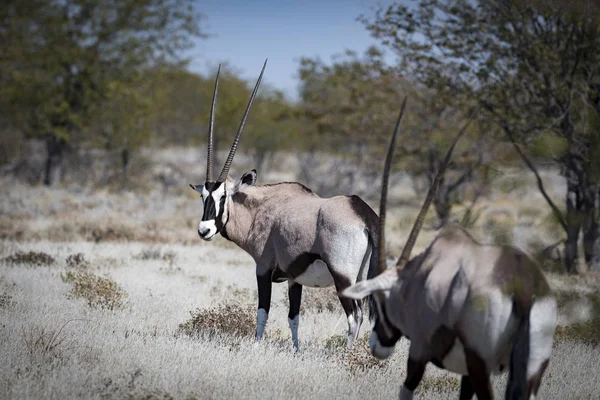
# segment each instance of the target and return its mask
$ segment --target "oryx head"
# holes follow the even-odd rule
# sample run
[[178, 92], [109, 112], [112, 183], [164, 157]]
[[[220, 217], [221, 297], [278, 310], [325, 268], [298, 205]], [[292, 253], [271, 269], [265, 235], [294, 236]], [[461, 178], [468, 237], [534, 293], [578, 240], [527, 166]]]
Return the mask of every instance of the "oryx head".
[[257, 174], [255, 169], [246, 173], [235, 183], [228, 177], [230, 167], [234, 157], [249, 111], [258, 89], [268, 60], [265, 60], [262, 70], [252, 93], [228, 156], [219, 177], [215, 182], [213, 178], [213, 154], [214, 150], [213, 139], [214, 114], [219, 81], [220, 65], [217, 72], [211, 107], [208, 137], [207, 156], [207, 170], [205, 183], [197, 185], [190, 184], [190, 187], [201, 194], [204, 206], [202, 218], [198, 226], [198, 233], [201, 238], [208, 241], [212, 240], [225, 226], [229, 217], [227, 206], [227, 199], [238, 191], [255, 183]]
[[340, 295], [358, 300], [372, 294], [377, 311], [373, 328], [370, 338], [370, 347], [372, 355], [380, 359], [385, 359], [393, 353], [396, 342], [402, 337], [402, 332], [390, 322], [390, 315], [396, 307], [401, 306], [390, 301], [390, 293], [392, 289], [403, 283], [404, 267], [408, 262], [419, 232], [422, 226], [438, 185], [449, 163], [454, 147], [467, 128], [471, 118], [467, 122], [454, 140], [428, 192], [425, 200], [410, 233], [409, 237], [395, 268], [388, 269], [385, 260], [385, 222], [387, 191], [390, 167], [397, 136], [406, 103], [405, 98], [399, 115], [386, 158], [382, 183], [382, 192], [380, 202], [379, 246], [378, 250], [379, 264], [379, 275], [371, 279], [359, 282], [343, 291]]

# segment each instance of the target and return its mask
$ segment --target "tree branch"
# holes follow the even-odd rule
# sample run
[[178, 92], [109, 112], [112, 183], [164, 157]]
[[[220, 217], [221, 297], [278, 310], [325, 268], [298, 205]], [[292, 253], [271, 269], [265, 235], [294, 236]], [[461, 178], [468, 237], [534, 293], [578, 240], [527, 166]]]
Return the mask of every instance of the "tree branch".
[[565, 219], [562, 213], [554, 203], [549, 196], [546, 191], [542, 180], [536, 168], [523, 151], [515, 140], [510, 130], [507, 126], [503, 126], [503, 129], [509, 138], [514, 147], [522, 159], [528, 167], [535, 175], [538, 187], [541, 193], [551, 208], [555, 216], [565, 231], [567, 230], [567, 224]]

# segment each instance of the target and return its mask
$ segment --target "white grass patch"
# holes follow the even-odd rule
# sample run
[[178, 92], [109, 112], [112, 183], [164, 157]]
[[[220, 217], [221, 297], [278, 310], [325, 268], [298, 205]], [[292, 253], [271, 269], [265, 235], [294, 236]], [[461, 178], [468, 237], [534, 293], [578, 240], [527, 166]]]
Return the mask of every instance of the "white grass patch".
[[[402, 339], [386, 366], [353, 373], [341, 360], [348, 326], [343, 312], [306, 312], [299, 317], [300, 354], [294, 355], [284, 299], [288, 283], [274, 284], [265, 342], [255, 345], [252, 337], [189, 338], [177, 331], [196, 309], [212, 308], [231, 301], [256, 308], [256, 280], [253, 259], [221, 236], [209, 244], [200, 240], [195, 230], [201, 215], [201, 199], [187, 187], [188, 177], [181, 175], [167, 195], [159, 185], [144, 193], [71, 188], [32, 187], [2, 178], [4, 190], [0, 202], [0, 260], [17, 252], [37, 251], [49, 254], [57, 261], [48, 267], [0, 262], [0, 334], [0, 393], [2, 398], [203, 398], [277, 399], [284, 398], [342, 399], [397, 398], [404, 377], [409, 341]], [[522, 185], [510, 193], [495, 190], [483, 200], [486, 211], [471, 231], [478, 240], [488, 241], [491, 233], [484, 227], [491, 221], [513, 233], [516, 244], [523, 246], [534, 236], [549, 244], [558, 240], [555, 233], [539, 230], [540, 222], [549, 214], [530, 176], [522, 171], [506, 170], [504, 179], [518, 178]], [[546, 399], [594, 398], [600, 390], [596, 376], [600, 366], [600, 348], [566, 342], [556, 345], [538, 397]], [[78, 267], [67, 266], [66, 257], [78, 253], [84, 254], [88, 272], [114, 280], [127, 294], [125, 307], [112, 311], [89, 308], [84, 300], [67, 298], [72, 286], [61, 279], [61, 273]], [[422, 201], [407, 177], [397, 170], [390, 186], [388, 206], [387, 249], [391, 264], [399, 255]], [[457, 399], [459, 391], [459, 378], [430, 364], [414, 398]], [[182, 171], [204, 171], [204, 154], [200, 149], [163, 149], [153, 154], [157, 162], [177, 164]], [[298, 179], [299, 161], [290, 154], [279, 154], [276, 161], [282, 168], [259, 172], [259, 183]], [[600, 287], [547, 273], [552, 289], [588, 294]], [[541, 172], [553, 199], [564, 199], [564, 180], [554, 171]], [[589, 317], [589, 304], [578, 303], [560, 315], [560, 323], [571, 323]], [[230, 175], [236, 178], [253, 166], [251, 157], [238, 154]], [[422, 251], [437, 233], [426, 224], [412, 254]], [[504, 398], [506, 374], [493, 378], [495, 398]], [[343, 345], [332, 353], [325, 345], [341, 335]], [[371, 325], [366, 315], [359, 336], [369, 333]], [[377, 212], [378, 197], [366, 200]], [[357, 187], [368, 192], [370, 182], [363, 182]]]
[[[287, 307], [281, 302], [288, 284], [275, 284], [266, 335], [272, 337], [276, 333], [290, 344], [282, 346], [268, 340], [256, 346], [251, 338], [193, 339], [176, 334], [178, 325], [189, 318], [189, 312], [198, 308], [211, 307], [231, 299], [231, 292], [215, 289], [229, 285], [256, 292], [254, 269], [241, 250], [223, 248], [216, 244], [209, 246], [164, 246], [161, 250], [176, 253], [175, 262], [182, 270], [168, 275], [162, 270], [169, 262], [161, 259], [141, 260], [135, 256], [156, 247], [138, 243], [121, 244], [63, 243], [4, 243], [1, 256], [14, 251], [43, 251], [58, 259], [57, 264], [45, 267], [0, 264], [0, 290], [10, 294], [15, 303], [0, 312], [0, 349], [5, 361], [0, 367], [0, 391], [10, 398], [119, 398], [145, 395], [205, 398], [396, 398], [405, 374], [408, 341], [403, 338], [387, 366], [353, 374], [332, 354], [325, 349], [325, 341], [333, 335], [346, 335], [346, 322], [342, 313], [308, 313], [300, 318], [299, 332], [301, 353], [294, 356], [287, 320]], [[557, 345], [540, 393], [541, 398], [585, 398], [597, 390], [595, 373], [600, 367], [600, 349], [564, 343]], [[109, 311], [89, 308], [83, 301], [66, 298], [70, 287], [59, 278], [67, 268], [64, 258], [75, 252], [83, 252], [95, 274], [111, 276], [128, 294], [127, 305], [123, 310]], [[458, 394], [458, 377], [429, 364], [421, 389], [416, 392], [415, 398], [456, 398]], [[70, 320], [63, 329], [64, 344], [49, 352], [28, 349], [22, 332], [55, 331]], [[494, 379], [496, 397], [502, 397], [506, 376], [501, 376]], [[105, 265], [103, 261], [107, 255], [117, 260], [116, 265]], [[367, 319], [361, 330], [361, 336], [371, 330]], [[227, 263], [228, 260], [245, 260], [237, 264]]]

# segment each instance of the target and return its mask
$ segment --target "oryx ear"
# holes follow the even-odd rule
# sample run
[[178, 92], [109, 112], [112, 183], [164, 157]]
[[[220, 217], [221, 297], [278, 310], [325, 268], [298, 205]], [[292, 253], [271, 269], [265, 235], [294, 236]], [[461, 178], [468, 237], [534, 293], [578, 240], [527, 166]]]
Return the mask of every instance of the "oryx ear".
[[251, 171], [244, 174], [242, 176], [239, 180], [236, 181], [233, 188], [232, 195], [238, 192], [239, 191], [251, 186], [255, 184], [256, 182], [257, 176], [257, 172], [254, 168]]
[[340, 293], [341, 296], [359, 300], [364, 298], [374, 292], [390, 290], [398, 278], [396, 272], [393, 270], [388, 270], [374, 278], [358, 282], [354, 285], [347, 288]]
[[205, 185], [198, 184], [200, 185], [196, 185], [190, 184], [188, 185], [194, 190], [200, 193], [202, 193], [203, 187]]

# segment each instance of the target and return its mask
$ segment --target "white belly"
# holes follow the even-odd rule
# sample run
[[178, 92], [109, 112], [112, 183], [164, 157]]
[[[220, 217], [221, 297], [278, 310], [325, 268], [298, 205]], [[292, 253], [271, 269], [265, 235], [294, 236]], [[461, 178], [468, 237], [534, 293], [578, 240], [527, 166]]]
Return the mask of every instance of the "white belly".
[[334, 284], [334, 280], [326, 264], [321, 260], [317, 260], [308, 266], [305, 272], [298, 276], [294, 278], [294, 281], [304, 286], [321, 288], [330, 286]]
[[[443, 360], [442, 363], [446, 370], [463, 375], [468, 375], [466, 360], [466, 357], [464, 353], [464, 349], [461, 342], [457, 339], [451, 349]], [[509, 360], [501, 360], [505, 362], [498, 363], [493, 360], [484, 360], [487, 364], [492, 366], [490, 373], [495, 375], [501, 373], [506, 370]], [[508, 349], [508, 354], [510, 354], [510, 349]]]

